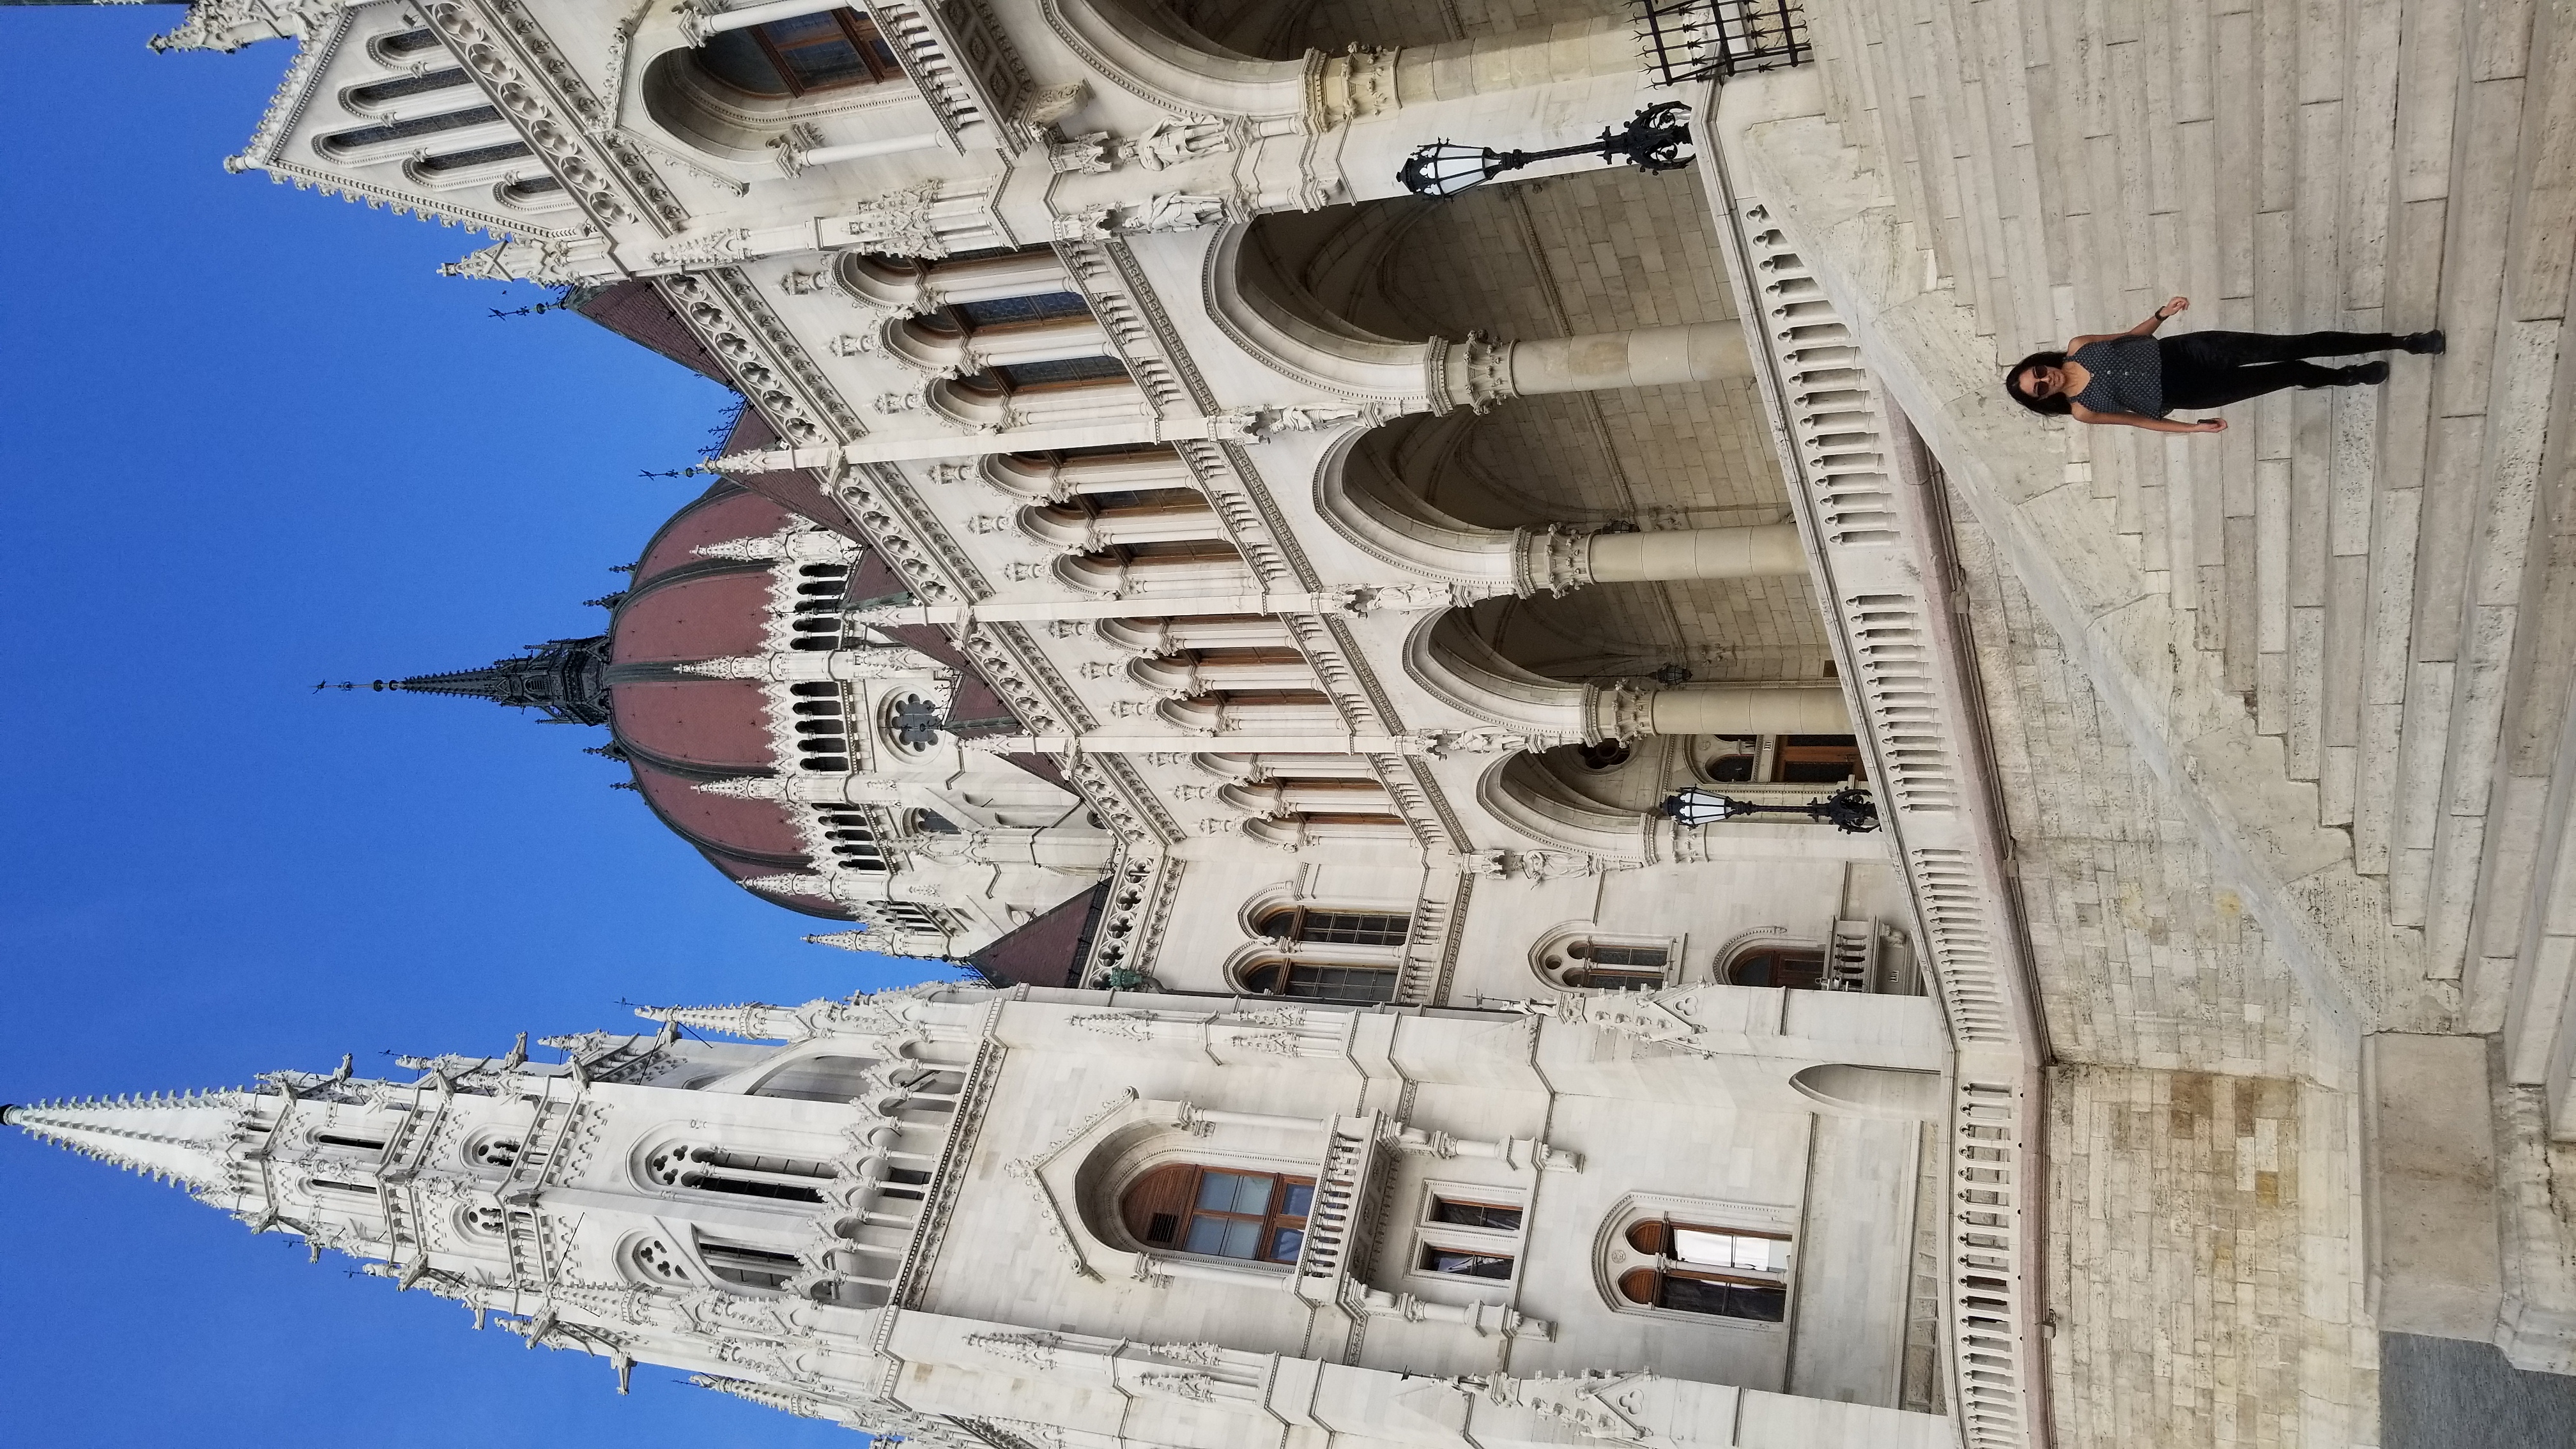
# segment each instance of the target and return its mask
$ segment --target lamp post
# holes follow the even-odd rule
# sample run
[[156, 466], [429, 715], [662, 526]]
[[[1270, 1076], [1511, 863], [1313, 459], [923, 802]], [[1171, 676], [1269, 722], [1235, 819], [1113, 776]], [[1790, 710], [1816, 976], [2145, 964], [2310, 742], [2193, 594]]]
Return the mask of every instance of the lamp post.
[[1846, 787], [1825, 798], [1799, 805], [1751, 803], [1693, 786], [1664, 799], [1657, 811], [1688, 827], [1701, 827], [1747, 816], [1763, 814], [1801, 815], [1831, 824], [1846, 833], [1864, 833], [1879, 829], [1878, 808], [1869, 792], [1857, 786]]
[[1607, 164], [1625, 160], [1650, 173], [1679, 169], [1695, 158], [1682, 152], [1690, 143], [1687, 106], [1680, 102], [1665, 102], [1643, 109], [1619, 130], [1604, 129], [1597, 141], [1538, 151], [1500, 151], [1441, 140], [1417, 149], [1400, 168], [1397, 179], [1413, 194], [1438, 198], [1451, 196], [1503, 174], [1543, 160], [1572, 155], [1598, 153]]

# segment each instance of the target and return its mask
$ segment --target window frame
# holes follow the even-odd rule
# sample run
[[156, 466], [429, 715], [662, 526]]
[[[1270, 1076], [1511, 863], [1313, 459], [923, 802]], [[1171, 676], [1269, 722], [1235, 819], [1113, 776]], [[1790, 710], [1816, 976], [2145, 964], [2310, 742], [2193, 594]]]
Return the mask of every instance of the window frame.
[[[1552, 989], [1564, 992], [1602, 993], [1666, 989], [1685, 984], [1689, 938], [1686, 933], [1659, 935], [1602, 931], [1594, 921], [1570, 922], [1541, 936], [1530, 959], [1535, 974]], [[1594, 952], [1637, 953], [1657, 952], [1662, 957], [1660, 966], [1618, 962], [1595, 965]]]
[[[1412, 911], [1319, 904], [1299, 900], [1267, 905], [1254, 915], [1251, 925], [1254, 936], [1287, 946], [1305, 946], [1400, 951], [1411, 937]], [[1381, 918], [1398, 923], [1393, 928], [1326, 924], [1321, 929], [1383, 935], [1392, 929], [1392, 939], [1382, 941], [1319, 937], [1308, 933], [1314, 926], [1313, 917]], [[1286, 930], [1272, 930], [1270, 924], [1284, 917], [1288, 922]]]
[[[1741, 1211], [1722, 1203], [1645, 1204], [1616, 1216], [1610, 1251], [1617, 1256], [1603, 1276], [1613, 1311], [1664, 1315], [1708, 1325], [1787, 1330], [1793, 1313], [1798, 1257], [1793, 1225], [1752, 1226], [1751, 1219], [1773, 1216], [1773, 1210]], [[1695, 1262], [1673, 1254], [1680, 1233], [1684, 1231], [1780, 1244], [1781, 1268]], [[1669, 1306], [1666, 1300], [1668, 1285], [1675, 1282], [1710, 1284], [1734, 1293], [1777, 1294], [1778, 1317]], [[1638, 1241], [1649, 1229], [1655, 1230], [1652, 1250]], [[1647, 1295], [1641, 1300], [1634, 1290], [1642, 1281]]]
[[[1506, 1186], [1436, 1180], [1423, 1183], [1416, 1208], [1414, 1241], [1404, 1269], [1410, 1276], [1434, 1282], [1511, 1284], [1516, 1281], [1525, 1252], [1528, 1203], [1524, 1191]], [[1515, 1227], [1502, 1228], [1442, 1220], [1439, 1215], [1444, 1204], [1506, 1211], [1516, 1215]], [[1436, 1268], [1431, 1259], [1438, 1254], [1502, 1260], [1507, 1269], [1499, 1275]]]
[[[1757, 989], [1822, 990], [1832, 962], [1830, 946], [1781, 936], [1777, 938], [1759, 938], [1727, 952], [1721, 960], [1715, 978], [1722, 984]], [[1789, 985], [1776, 979], [1779, 974], [1777, 958], [1785, 956], [1813, 957], [1814, 980]], [[1766, 954], [1775, 958], [1772, 973], [1775, 979], [1758, 986], [1737, 980], [1738, 968], [1749, 959]]]
[[[1311, 1175], [1252, 1164], [1232, 1164], [1182, 1160], [1154, 1164], [1130, 1179], [1118, 1197], [1118, 1225], [1146, 1252], [1292, 1271], [1302, 1258], [1312, 1218], [1317, 1180]], [[1146, 1231], [1140, 1233], [1130, 1220], [1129, 1200], [1153, 1178], [1179, 1168], [1188, 1168], [1190, 1173], [1169, 1241], [1159, 1241], [1150, 1236], [1151, 1228], [1164, 1214], [1146, 1212]], [[1256, 1216], [1200, 1205], [1209, 1174], [1267, 1179], [1270, 1185], [1262, 1215]], [[1193, 1226], [1202, 1219], [1220, 1222], [1254, 1222], [1255, 1255], [1247, 1257], [1194, 1251], [1188, 1247]], [[1296, 1253], [1286, 1259], [1269, 1256], [1284, 1231], [1297, 1233]], [[1297, 1188], [1305, 1189], [1304, 1212], [1286, 1211]]]
[[[906, 74], [893, 56], [892, 47], [872, 20], [845, 6], [817, 14], [836, 22], [842, 36], [857, 56], [867, 78], [854, 77], [818, 85], [805, 84], [787, 57], [789, 51], [830, 43], [828, 37], [817, 36], [783, 47], [769, 32], [773, 25], [789, 22], [770, 22], [748, 27], [752, 39], [773, 66], [791, 99], [881, 83]], [[793, 17], [797, 20], [816, 18], [812, 15]], [[877, 52], [878, 46], [886, 52], [881, 57]]]

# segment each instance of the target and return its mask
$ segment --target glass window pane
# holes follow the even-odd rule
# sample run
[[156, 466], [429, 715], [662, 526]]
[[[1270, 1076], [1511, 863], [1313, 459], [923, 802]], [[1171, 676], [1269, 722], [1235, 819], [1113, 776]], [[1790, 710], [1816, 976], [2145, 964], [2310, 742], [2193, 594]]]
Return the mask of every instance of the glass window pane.
[[1193, 1219], [1183, 1244], [1184, 1252], [1213, 1256], [1222, 1254], [1224, 1236], [1229, 1220], [1221, 1218], [1204, 1217]]
[[1502, 1231], [1518, 1231], [1522, 1222], [1522, 1211], [1519, 1207], [1435, 1199], [1432, 1219], [1437, 1222]]
[[1425, 1247], [1421, 1266], [1430, 1271], [1446, 1274], [1501, 1280], [1509, 1279], [1512, 1271], [1512, 1260], [1506, 1256], [1459, 1251], [1435, 1247]]
[[775, 43], [784, 46], [799, 42], [823, 39], [843, 39], [843, 34], [836, 15], [829, 10], [766, 23], [758, 28]]
[[1782, 1240], [1675, 1225], [1670, 1257], [1696, 1265], [1763, 1271], [1785, 1271], [1787, 1244]]
[[1284, 1197], [1279, 1212], [1282, 1217], [1303, 1218], [1309, 1216], [1314, 1192], [1313, 1185], [1293, 1184], [1286, 1187]]
[[1078, 293], [1060, 292], [989, 299], [954, 304], [954, 309], [970, 326], [978, 328], [1006, 323], [1039, 321], [1089, 316], [1089, 306]]
[[1222, 1219], [1224, 1230], [1223, 1240], [1218, 1252], [1221, 1256], [1249, 1259], [1257, 1257], [1262, 1236], [1262, 1226], [1259, 1222], [1236, 1219]]
[[818, 89], [872, 77], [854, 46], [836, 34], [832, 39], [799, 45], [792, 48], [780, 47], [797, 83], [809, 89]]
[[1274, 1180], [1266, 1175], [1231, 1175], [1235, 1183], [1232, 1211], [1249, 1216], [1260, 1216], [1267, 1212], [1272, 1195]]
[[1305, 1235], [1302, 1230], [1291, 1228], [1280, 1228], [1273, 1231], [1268, 1257], [1271, 1261], [1292, 1263], [1296, 1261], [1301, 1250]]
[[1731, 1311], [1729, 1285], [1696, 1279], [1673, 1276], [1665, 1276], [1656, 1305], [1669, 1310], [1723, 1316], [1738, 1316]]
[[1209, 1171], [1202, 1174], [1196, 1205], [1202, 1209], [1221, 1212], [1231, 1211], [1238, 1184], [1243, 1180], [1241, 1174]]

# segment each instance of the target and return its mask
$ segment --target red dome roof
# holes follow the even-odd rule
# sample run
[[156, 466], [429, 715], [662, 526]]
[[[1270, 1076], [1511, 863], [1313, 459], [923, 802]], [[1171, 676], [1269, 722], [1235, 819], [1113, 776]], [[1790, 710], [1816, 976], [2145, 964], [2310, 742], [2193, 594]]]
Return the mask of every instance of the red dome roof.
[[634, 572], [632, 588], [638, 590], [658, 576], [678, 568], [709, 562], [695, 550], [708, 545], [775, 534], [791, 520], [804, 521], [774, 500], [727, 485], [720, 485], [686, 506], [669, 520], [647, 547]]
[[723, 572], [668, 573], [630, 593], [619, 608], [611, 630], [611, 659], [620, 663], [699, 661], [763, 653], [773, 584], [772, 568], [764, 564], [732, 564]]
[[638, 789], [667, 825], [693, 842], [748, 858], [770, 858], [782, 866], [803, 866], [808, 859], [798, 825], [789, 812], [795, 808], [782, 802], [706, 793], [696, 788], [699, 781], [639, 762], [634, 766]]
[[764, 775], [772, 773], [773, 747], [760, 685], [750, 680], [712, 679], [677, 682], [619, 682], [612, 669], [610, 696], [615, 737], [629, 752], [648, 762], [716, 775]]

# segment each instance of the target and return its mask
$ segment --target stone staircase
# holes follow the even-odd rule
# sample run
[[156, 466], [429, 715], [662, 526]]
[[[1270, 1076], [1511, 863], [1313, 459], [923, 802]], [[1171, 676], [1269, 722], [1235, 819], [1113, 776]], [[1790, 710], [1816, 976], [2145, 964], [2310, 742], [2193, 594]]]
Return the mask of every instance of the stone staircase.
[[[2576, 529], [2566, 488], [2572, 369], [2562, 364], [2576, 206], [2576, 0], [1807, 0], [1827, 116], [1842, 147], [1849, 205], [1795, 203], [1792, 224], [1887, 213], [1906, 223], [1884, 257], [1929, 256], [1914, 278], [1875, 277], [1882, 299], [1946, 291], [1960, 318], [1915, 324], [1916, 394], [1969, 419], [1951, 435], [2027, 450], [2015, 427], [2057, 449], [1986, 495], [2023, 514], [2004, 551], [2077, 632], [2096, 678], [2194, 795], [2221, 855], [2270, 898], [2268, 927], [2305, 938], [2305, 971], [2349, 1027], [2496, 1031], [2523, 948], [2536, 860], [2563, 827], [2567, 804], [2549, 799], [2576, 652]], [[2395, 359], [2388, 387], [2278, 395], [2230, 410], [2226, 434], [2180, 437], [2001, 416], [2000, 364], [2086, 331], [2121, 331], [2176, 293], [2194, 304], [2169, 330], [2448, 330], [2448, 356]]]

